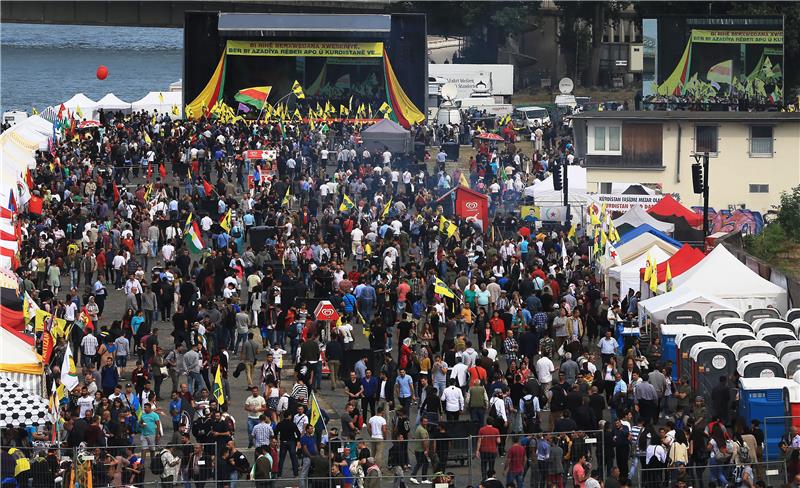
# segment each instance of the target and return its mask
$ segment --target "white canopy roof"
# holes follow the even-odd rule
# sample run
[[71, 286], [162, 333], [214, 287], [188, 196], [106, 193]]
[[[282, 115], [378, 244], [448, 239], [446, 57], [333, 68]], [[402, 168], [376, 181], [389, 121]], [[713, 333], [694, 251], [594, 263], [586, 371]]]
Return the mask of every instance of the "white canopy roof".
[[98, 110], [101, 108], [105, 110], [122, 110], [131, 108], [131, 103], [119, 99], [114, 93], [109, 93], [96, 102], [96, 109]]
[[2, 361], [0, 368], [0, 373], [12, 379], [21, 385], [28, 391], [32, 393], [41, 394], [42, 378], [44, 371], [41, 356], [35, 352], [31, 346], [12, 332], [0, 326], [0, 357]]
[[621, 266], [615, 266], [607, 269], [606, 290], [616, 291], [616, 284], [619, 283], [619, 288], [620, 296], [624, 296], [627, 292], [629, 288], [638, 291], [640, 286], [640, 269], [645, 266], [648, 256], [658, 262], [664, 261], [674, 254], [664, 250], [659, 246], [654, 244], [645, 252], [631, 259], [626, 263]]
[[667, 315], [673, 310], [693, 310], [698, 312], [703, 316], [709, 311], [715, 308], [733, 308], [731, 304], [723, 299], [710, 294], [701, 293], [689, 286], [683, 286], [677, 288], [671, 292], [660, 295], [638, 302], [640, 324], [643, 323], [646, 317], [650, 317], [654, 323], [663, 323], [666, 319]]
[[[653, 246], [657, 246], [671, 256], [677, 252], [679, 248], [649, 232], [645, 232], [616, 248], [617, 253], [620, 257], [621, 261], [623, 265], [644, 253]], [[607, 269], [612, 263], [604, 256], [600, 256], [597, 261], [601, 269]]]
[[78, 93], [67, 101], [63, 103], [64, 107], [68, 109], [74, 113], [77, 108], [79, 107], [84, 116], [83, 118], [89, 119], [97, 104], [96, 102], [92, 100], [82, 93]]
[[730, 307], [745, 311], [751, 308], [761, 308], [773, 305], [781, 314], [787, 310], [788, 296], [785, 289], [761, 277], [734, 256], [723, 245], [718, 245], [707, 256], [691, 269], [675, 278], [673, 282], [676, 288], [688, 286], [704, 294], [717, 296], [729, 302]]
[[[587, 189], [587, 169], [576, 165], [567, 166], [569, 182], [569, 191], [573, 192], [585, 194]], [[525, 188], [523, 192], [523, 196], [534, 197], [536, 200], [540, 195], [544, 195], [555, 191], [553, 183], [553, 176], [552, 174], [543, 180], [538, 180], [532, 185]], [[556, 192], [561, 194], [561, 191]]]
[[662, 232], [669, 233], [674, 232], [674, 224], [657, 220], [643, 209], [640, 205], [633, 205], [625, 214], [612, 221], [615, 227], [619, 227], [625, 224], [635, 227], [645, 224], [647, 224]]
[[157, 110], [159, 114], [165, 113], [172, 117], [172, 107], [176, 105], [182, 114], [182, 92], [174, 92], [165, 91], [161, 92], [149, 92], [146, 96], [141, 99], [131, 103], [131, 109], [134, 111], [146, 111], [151, 113]]

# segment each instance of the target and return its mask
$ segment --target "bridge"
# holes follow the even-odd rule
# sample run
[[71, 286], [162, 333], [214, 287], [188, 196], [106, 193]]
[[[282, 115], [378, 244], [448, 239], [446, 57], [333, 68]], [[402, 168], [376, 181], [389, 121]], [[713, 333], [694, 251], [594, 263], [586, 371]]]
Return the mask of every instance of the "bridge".
[[344, 1], [322, 0], [296, 1], [288, 0], [260, 1], [256, 0], [232, 1], [228, 0], [206, 1], [109, 1], [34, 1], [0, 1], [0, 19], [7, 23], [56, 24], [148, 27], [166, 27], [183, 28], [185, 11], [212, 11], [258, 13], [302, 12], [315, 13], [388, 13], [392, 0], [354, 0]]

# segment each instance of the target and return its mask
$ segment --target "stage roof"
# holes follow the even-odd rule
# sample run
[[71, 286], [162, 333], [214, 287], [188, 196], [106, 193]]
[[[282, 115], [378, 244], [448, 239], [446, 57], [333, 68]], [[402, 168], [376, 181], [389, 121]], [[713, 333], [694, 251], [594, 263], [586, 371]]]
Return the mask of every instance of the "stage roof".
[[388, 36], [391, 31], [391, 16], [374, 14], [345, 15], [329, 14], [292, 14], [272, 13], [268, 14], [254, 13], [219, 13], [218, 30], [223, 36], [240, 35], [265, 37], [276, 36], [284, 36], [292, 34], [306, 35], [324, 33], [327, 37], [380, 36]]

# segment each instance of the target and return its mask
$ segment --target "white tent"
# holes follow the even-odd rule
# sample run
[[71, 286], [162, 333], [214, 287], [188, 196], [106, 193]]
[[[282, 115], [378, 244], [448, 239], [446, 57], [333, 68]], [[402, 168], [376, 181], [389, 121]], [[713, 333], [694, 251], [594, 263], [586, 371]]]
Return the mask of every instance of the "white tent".
[[27, 391], [34, 394], [42, 394], [44, 369], [41, 356], [34, 351], [32, 347], [13, 332], [0, 326], [0, 373], [22, 386]]
[[[76, 119], [87, 119], [91, 118], [97, 104], [96, 102], [92, 100], [82, 93], [78, 93], [66, 102], [63, 102], [64, 107], [72, 112]], [[79, 107], [83, 115], [82, 117], [76, 112]]]
[[97, 101], [95, 110], [96, 114], [101, 108], [106, 111], [129, 110], [131, 109], [131, 103], [119, 99], [114, 93], [109, 93]]
[[[567, 166], [570, 193], [574, 192], [578, 193], [585, 194], [587, 189], [587, 169], [576, 165]], [[543, 180], [538, 180], [532, 185], [525, 188], [523, 192], [523, 196], [532, 197], [536, 200], [542, 195], [546, 195], [555, 191], [553, 181], [553, 176], [552, 174]], [[556, 192], [561, 194], [561, 191]]]
[[638, 302], [640, 325], [648, 317], [656, 324], [664, 322], [670, 311], [677, 310], [694, 310], [705, 316], [711, 309], [720, 308], [730, 309], [734, 308], [730, 302], [710, 294], [700, 292], [689, 286], [682, 286], [671, 292], [666, 293]]
[[608, 269], [606, 279], [606, 289], [612, 293], [618, 289], [620, 296], [626, 295], [629, 288], [638, 291], [640, 287], [640, 269], [645, 266], [648, 256], [658, 262], [665, 261], [675, 253], [663, 250], [659, 245], [653, 244], [649, 249], [628, 261], [621, 266], [615, 266]]
[[688, 271], [676, 277], [672, 282], [676, 288], [687, 286], [707, 295], [713, 295], [721, 298], [729, 302], [729, 307], [745, 311], [751, 308], [763, 308], [769, 306], [775, 307], [781, 314], [787, 311], [788, 297], [787, 290], [763, 278], [753, 271], [729, 252], [724, 246], [718, 245], [707, 256]]
[[173, 92], [165, 91], [163, 92], [149, 92], [146, 96], [141, 99], [131, 103], [131, 110], [136, 112], [141, 111], [152, 113], [156, 110], [160, 115], [165, 113], [171, 117], [176, 117], [172, 112], [172, 107], [178, 107], [180, 115], [182, 112], [182, 92]]
[[644, 224], [647, 224], [659, 231], [666, 233], [670, 233], [674, 232], [674, 224], [657, 220], [643, 209], [640, 205], [633, 205], [627, 212], [618, 218], [612, 221], [614, 226], [618, 228], [626, 224], [634, 228]]

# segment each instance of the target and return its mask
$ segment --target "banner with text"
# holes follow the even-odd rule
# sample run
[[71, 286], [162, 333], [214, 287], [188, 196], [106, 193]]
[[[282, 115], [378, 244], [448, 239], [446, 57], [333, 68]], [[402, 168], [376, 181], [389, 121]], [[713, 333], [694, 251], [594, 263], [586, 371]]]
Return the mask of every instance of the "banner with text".
[[745, 31], [733, 30], [714, 30], [692, 29], [691, 34], [691, 41], [697, 43], [721, 43], [744, 44], [783, 44], [783, 32], [778, 30], [769, 30], [761, 31], [749, 30]]
[[622, 194], [591, 194], [587, 196], [596, 202], [598, 206], [606, 205], [607, 211], [622, 212], [626, 212], [634, 205], [638, 205], [642, 207], [646, 210], [657, 204], [663, 197], [663, 195], [644, 195]]
[[358, 42], [354, 43], [342, 42], [292, 42], [227, 40], [226, 55], [243, 56], [285, 56], [308, 57], [383, 57], [383, 42]]

